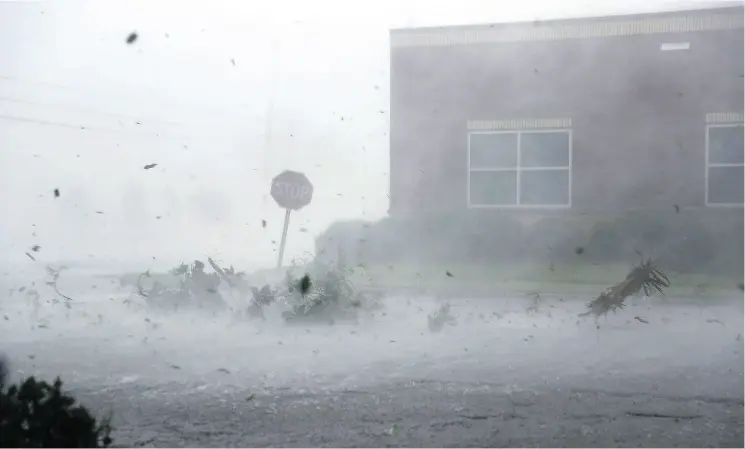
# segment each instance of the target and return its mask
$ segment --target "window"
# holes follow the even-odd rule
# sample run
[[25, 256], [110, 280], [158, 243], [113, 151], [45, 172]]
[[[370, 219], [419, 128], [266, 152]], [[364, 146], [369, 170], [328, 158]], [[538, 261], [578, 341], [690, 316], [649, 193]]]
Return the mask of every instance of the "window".
[[712, 206], [742, 206], [745, 186], [743, 179], [744, 169], [744, 157], [745, 148], [743, 124], [713, 124], [707, 126], [706, 145], [706, 204]]
[[571, 205], [571, 131], [567, 130], [495, 131], [471, 132], [468, 138], [468, 203], [470, 207], [567, 207]]

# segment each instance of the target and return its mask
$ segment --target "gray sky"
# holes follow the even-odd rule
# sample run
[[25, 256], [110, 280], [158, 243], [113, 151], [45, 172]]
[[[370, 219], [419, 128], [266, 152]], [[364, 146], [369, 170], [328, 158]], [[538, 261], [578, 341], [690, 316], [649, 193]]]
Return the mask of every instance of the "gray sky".
[[[42, 245], [39, 260], [151, 261], [153, 255], [168, 266], [175, 260], [213, 255], [246, 269], [274, 263], [284, 213], [268, 195], [270, 179], [284, 168], [305, 172], [315, 185], [313, 204], [293, 215], [286, 260], [313, 250], [313, 238], [336, 219], [382, 219], [388, 208], [388, 32], [389, 28], [542, 19], [565, 16], [613, 14], [668, 9], [682, 2], [647, 0], [404, 1], [216, 1], [156, 0], [117, 2], [61, 0], [52, 2], [0, 2], [0, 212], [0, 247], [6, 260], [25, 260], [24, 252], [34, 244]], [[134, 30], [140, 37], [133, 45], [125, 45], [125, 37]], [[60, 188], [61, 198], [53, 199], [53, 188]], [[157, 168], [145, 171], [143, 165], [157, 163]]]

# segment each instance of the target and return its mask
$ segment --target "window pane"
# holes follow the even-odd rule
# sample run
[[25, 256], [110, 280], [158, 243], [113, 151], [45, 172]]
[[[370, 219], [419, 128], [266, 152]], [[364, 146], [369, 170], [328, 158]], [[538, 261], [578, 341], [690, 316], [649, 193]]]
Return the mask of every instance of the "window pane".
[[713, 167], [709, 168], [708, 188], [708, 199], [709, 203], [730, 204], [739, 204], [743, 203], [743, 190], [745, 186], [743, 181], [744, 167], [740, 166], [738, 167]]
[[520, 155], [521, 159], [520, 164], [524, 167], [569, 167], [569, 132], [526, 132], [521, 134], [520, 139]]
[[470, 168], [512, 168], [517, 166], [517, 133], [474, 133], [469, 135]]
[[566, 170], [539, 170], [521, 171], [520, 176], [521, 185], [520, 196], [520, 204], [531, 205], [569, 205], [569, 169]]
[[743, 153], [745, 150], [745, 145], [743, 137], [743, 126], [729, 126], [725, 127], [709, 127], [709, 163], [743, 163]]
[[482, 172], [470, 172], [470, 205], [515, 205], [517, 197], [517, 171], [508, 171]]

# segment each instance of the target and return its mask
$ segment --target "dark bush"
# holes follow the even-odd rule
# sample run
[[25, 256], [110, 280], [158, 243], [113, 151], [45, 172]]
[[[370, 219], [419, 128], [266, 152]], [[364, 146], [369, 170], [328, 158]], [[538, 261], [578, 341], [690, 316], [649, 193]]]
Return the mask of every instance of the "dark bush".
[[62, 392], [62, 382], [58, 377], [52, 385], [42, 381], [38, 381], [33, 377], [28, 377], [17, 385], [8, 385], [8, 370], [6, 361], [0, 358], [0, 447], [39, 448], [65, 447], [76, 448], [88, 448], [109, 447], [111, 443], [109, 419], [104, 419], [99, 423], [85, 407], [77, 405], [74, 398]]
[[523, 251], [526, 259], [530, 261], [543, 262], [564, 262], [576, 260], [575, 250], [586, 243], [586, 233], [577, 220], [553, 217], [542, 219], [530, 226], [525, 234], [525, 239]]
[[628, 251], [623, 234], [613, 223], [603, 222], [597, 224], [591, 229], [589, 239], [584, 247], [584, 253], [586, 260], [605, 263], [616, 262], [620, 260], [627, 260], [633, 252]]
[[467, 242], [468, 252], [467, 256], [470, 261], [476, 262], [495, 263], [513, 261], [520, 256], [523, 246], [524, 229], [522, 223], [514, 217], [507, 214], [494, 211], [475, 211], [467, 215], [464, 228], [467, 232], [465, 242], [457, 242], [460, 246]]
[[684, 273], [695, 273], [712, 274], [709, 269], [713, 260], [718, 257], [717, 244], [718, 237], [707, 228], [705, 224], [695, 217], [685, 217], [675, 226], [671, 226], [666, 242], [666, 246], [662, 252], [660, 259], [660, 263], [673, 272]]
[[588, 260], [599, 262], [617, 262], [630, 263], [642, 255], [657, 259], [662, 267], [673, 272], [721, 275], [730, 275], [742, 273], [743, 236], [742, 219], [735, 216], [711, 217], [715, 214], [708, 210], [680, 213], [666, 210], [655, 211], [632, 212], [613, 221], [599, 223], [592, 229], [585, 249]]
[[371, 225], [367, 222], [356, 220], [352, 221], [338, 221], [334, 222], [323, 232], [315, 238], [315, 257], [325, 263], [330, 263], [338, 261], [340, 259], [351, 264], [356, 264], [367, 237], [367, 232]]
[[505, 214], [494, 211], [457, 213], [411, 218], [385, 218], [375, 223], [349, 222], [335, 222], [316, 239], [317, 256], [341, 251], [347, 254], [350, 261], [369, 263], [392, 263], [408, 261], [425, 261], [435, 263], [471, 262], [475, 261], [490, 262], [514, 260], [522, 248], [523, 227], [519, 220]]

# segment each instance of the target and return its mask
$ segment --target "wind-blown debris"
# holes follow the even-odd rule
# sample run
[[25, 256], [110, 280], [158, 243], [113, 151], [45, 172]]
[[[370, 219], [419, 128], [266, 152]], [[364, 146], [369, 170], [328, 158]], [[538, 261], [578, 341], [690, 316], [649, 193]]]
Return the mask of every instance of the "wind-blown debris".
[[75, 301], [71, 298], [61, 293], [58, 288], [57, 283], [62, 269], [56, 270], [48, 266], [47, 265], [46, 269], [49, 275], [52, 276], [52, 281], [47, 282], [47, 285], [51, 286], [57, 295], [68, 301], [68, 308], [70, 303]]
[[594, 315], [596, 318], [602, 315], [606, 316], [609, 311], [615, 312], [619, 309], [623, 309], [625, 306], [624, 302], [628, 297], [636, 295], [643, 290], [646, 296], [650, 296], [651, 292], [653, 288], [663, 294], [662, 287], [669, 287], [669, 280], [649, 259], [633, 269], [624, 280], [607, 289], [586, 306], [589, 310], [578, 316], [585, 316]]
[[156, 280], [148, 292], [143, 289], [142, 282], [143, 278], [153, 278], [148, 271], [141, 274], [137, 281], [138, 294], [144, 298], [149, 306], [161, 309], [177, 310], [183, 306], [196, 306], [202, 308], [208, 308], [212, 310], [223, 309], [228, 307], [218, 290], [220, 283], [220, 275], [216, 273], [209, 275], [204, 272], [204, 263], [196, 259], [191, 266], [182, 265], [171, 271], [171, 275], [181, 276], [180, 286], [176, 288], [169, 288]]
[[646, 320], [638, 316], [635, 316], [634, 319], [644, 324], [649, 324], [649, 321]]
[[309, 291], [312, 284], [310, 277], [307, 273], [301, 278], [301, 279], [298, 285], [298, 288], [302, 296], [305, 296], [308, 292]]
[[[294, 281], [288, 272], [287, 282], [289, 295], [288, 299], [293, 302], [292, 309], [281, 314], [287, 322], [326, 322], [333, 325], [337, 320], [358, 322], [358, 309], [367, 307], [366, 298], [360, 292], [355, 292], [355, 288], [348, 276], [347, 271], [339, 267], [330, 267], [314, 262], [315, 281], [311, 281], [309, 273], [305, 275], [298, 281]], [[374, 306], [367, 309], [373, 310]]]
[[448, 303], [443, 303], [437, 311], [428, 315], [428, 327], [431, 332], [439, 332], [447, 325], [457, 325], [457, 318], [451, 313], [451, 305]]
[[159, 164], [155, 163], [151, 163], [153, 164], [148, 164], [144, 166], [144, 169], [147, 170], [151, 169], [157, 166]]
[[35, 262], [36, 260], [29, 252], [25, 252], [25, 256], [26, 254], [31, 260]]
[[132, 32], [127, 36], [126, 43], [128, 44], [132, 44], [138, 39], [138, 35], [136, 32]]

